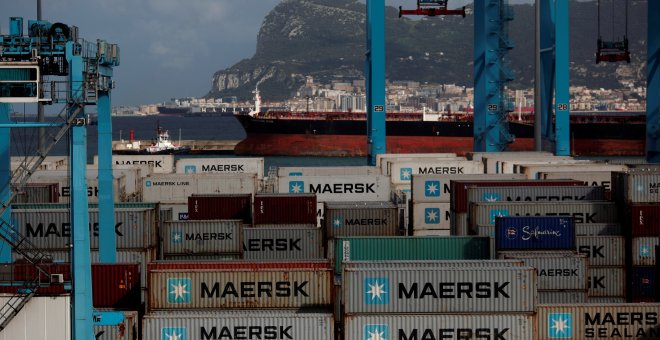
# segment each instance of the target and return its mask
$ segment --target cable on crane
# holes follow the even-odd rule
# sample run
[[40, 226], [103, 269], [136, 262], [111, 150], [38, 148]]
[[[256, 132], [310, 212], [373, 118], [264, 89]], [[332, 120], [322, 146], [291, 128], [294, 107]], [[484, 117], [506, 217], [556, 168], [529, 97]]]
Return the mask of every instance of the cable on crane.
[[460, 9], [452, 10], [448, 9], [448, 0], [417, 0], [417, 9], [409, 10], [405, 10], [399, 5], [399, 17], [402, 17], [404, 15], [422, 15], [429, 16], [452, 15], [461, 15], [464, 19], [466, 15], [465, 6]]
[[[596, 58], [596, 63], [605, 62], [616, 62], [625, 61], [629, 64], [631, 60], [629, 48], [628, 35], [628, 0], [624, 0], [625, 4], [625, 32], [622, 40], [604, 40], [601, 34], [601, 0], [597, 0], [597, 16], [598, 34]], [[611, 38], [614, 39], [614, 5], [612, 0], [611, 17]]]

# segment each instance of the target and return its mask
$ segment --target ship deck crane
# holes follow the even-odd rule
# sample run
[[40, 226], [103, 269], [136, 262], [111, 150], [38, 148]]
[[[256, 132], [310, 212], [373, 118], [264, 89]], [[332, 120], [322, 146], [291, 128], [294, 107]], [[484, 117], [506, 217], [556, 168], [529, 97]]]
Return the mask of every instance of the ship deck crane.
[[[596, 63], [605, 62], [618, 62], [625, 61], [630, 64], [631, 56], [629, 48], [628, 35], [628, 1], [624, 0], [625, 4], [625, 32], [622, 38], [617, 40], [604, 40], [601, 31], [601, 0], [598, 0], [597, 7], [598, 5], [598, 34], [596, 58]], [[613, 7], [611, 10], [613, 18], [615, 11]], [[612, 18], [612, 27], [614, 24]]]
[[399, 17], [402, 17], [404, 15], [422, 15], [429, 16], [452, 15], [461, 15], [464, 19], [466, 15], [465, 6], [460, 9], [454, 9], [452, 10], [448, 9], [448, 0], [417, 0], [417, 8], [410, 10], [405, 10], [399, 5]]

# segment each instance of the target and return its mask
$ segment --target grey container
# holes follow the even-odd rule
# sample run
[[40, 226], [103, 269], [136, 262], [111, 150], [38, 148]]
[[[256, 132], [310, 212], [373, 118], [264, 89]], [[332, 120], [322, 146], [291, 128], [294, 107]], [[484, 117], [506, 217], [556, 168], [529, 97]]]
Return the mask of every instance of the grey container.
[[[12, 209], [12, 222], [20, 234], [25, 236], [28, 241], [38, 248], [43, 249], [62, 250], [70, 248], [71, 239], [70, 210], [62, 209], [34, 208], [36, 209]], [[157, 234], [158, 212], [154, 209], [132, 208], [115, 208], [115, 229], [117, 249], [142, 249], [157, 246]], [[99, 245], [98, 238], [99, 220], [97, 208], [89, 208], [90, 239], [91, 249], [98, 249]]]
[[632, 264], [635, 266], [654, 266], [656, 263], [656, 248], [659, 243], [659, 237], [636, 237], [632, 239]]
[[345, 314], [400, 313], [455, 313], [534, 312], [537, 298], [536, 270], [528, 267], [511, 267], [509, 268], [482, 268], [478, 269], [438, 268], [423, 269], [417, 268], [378, 269], [370, 270], [345, 270], [343, 277], [345, 287], [343, 300], [345, 305]]
[[534, 319], [531, 315], [515, 314], [479, 315], [441, 315], [390, 314], [386, 315], [360, 315], [348, 316], [344, 317], [345, 339], [357, 340], [366, 339], [416, 339], [529, 339], [533, 339], [534, 329]]
[[524, 261], [526, 265], [537, 269], [538, 281], [538, 290], [587, 290], [587, 277], [588, 259], [586, 255], [570, 254], [551, 252], [531, 251], [529, 252], [502, 253], [497, 256], [504, 259], [514, 259]]
[[594, 304], [604, 304], [623, 303], [627, 303], [627, 302], [626, 298], [622, 297], [588, 297], [587, 302], [587, 303]]
[[332, 272], [329, 267], [325, 269], [314, 268], [282, 269], [269, 269], [265, 267], [254, 266], [241, 269], [195, 269], [157, 270], [149, 271], [149, 310], [178, 309], [258, 308], [281, 308], [326, 307], [332, 305]]
[[574, 217], [574, 222], [587, 224], [600, 223], [613, 223], [617, 222], [617, 213], [616, 204], [612, 202], [592, 201], [594, 202], [527, 202], [523, 203], [501, 202], [481, 202], [472, 204], [469, 217], [469, 223], [472, 228], [479, 226], [495, 226], [495, 217], [502, 216], [555, 216], [557, 215]]
[[576, 245], [579, 253], [587, 255], [589, 258], [589, 266], [625, 266], [625, 238], [622, 236], [576, 236]]
[[496, 260], [410, 260], [399, 260], [377, 261], [346, 261], [342, 263], [343, 270], [349, 269], [354, 271], [357, 270], [382, 269], [415, 268], [425, 269], [438, 268], [480, 268], [503, 267], [521, 267], [525, 266], [524, 261], [515, 259], [500, 259]]
[[539, 290], [538, 293], [539, 300], [539, 304], [567, 304], [586, 303], [588, 299], [588, 290], [577, 290], [555, 291]]
[[660, 202], [660, 170], [651, 170], [647, 172], [641, 171], [630, 172], [626, 173], [618, 172], [613, 173], [613, 195], [617, 201], [622, 201], [628, 203], [645, 203]]
[[163, 247], [162, 251], [164, 255], [185, 254], [210, 255], [213, 254], [240, 254], [242, 251], [242, 229], [243, 225], [241, 220], [190, 220], [186, 221], [169, 221], [164, 223], [161, 236], [163, 241]]
[[589, 297], [626, 297], [626, 273], [624, 267], [590, 267], [588, 271], [589, 291]]
[[325, 214], [324, 221], [326, 234], [327, 238], [332, 238], [346, 236], [394, 236], [400, 234], [400, 227], [397, 208], [392, 202], [326, 202], [324, 210]]
[[[138, 338], [140, 324], [137, 311], [121, 311], [124, 315], [124, 320], [118, 325], [103, 325], [105, 326], [95, 325], [94, 329], [95, 334], [103, 332], [102, 336], [98, 339], [117, 340], [137, 340]], [[116, 310], [108, 309], [96, 309], [96, 311], [107, 312], [112, 312]]]
[[210, 312], [188, 311], [162, 312], [145, 314], [142, 325], [142, 339], [149, 340], [166, 340], [175, 339], [179, 340], [208, 339], [273, 339], [306, 340], [316, 339], [329, 340], [334, 339], [334, 320], [331, 313], [321, 313], [298, 311], [223, 310]]
[[591, 338], [606, 339], [623, 338], [656, 339], [660, 338], [660, 329], [658, 325], [658, 311], [660, 311], [660, 304], [656, 303], [646, 304], [594, 304], [572, 305], [547, 305], [539, 306], [537, 317], [537, 339], [540, 340], [561, 338], [566, 339], [587, 339]]
[[161, 260], [170, 261], [186, 262], [205, 261], [227, 261], [240, 260], [244, 257], [240, 254], [229, 254], [207, 255], [163, 255]]
[[428, 202], [444, 202], [449, 203], [451, 200], [451, 193], [450, 180], [506, 180], [527, 179], [523, 174], [475, 174], [467, 175], [437, 174], [435, 175], [412, 175], [411, 191], [412, 201], [417, 203]]
[[575, 225], [576, 232], [576, 236], [604, 236], [623, 235], [623, 230], [622, 226], [618, 223], [601, 223], [587, 224], [581, 223]]
[[243, 228], [243, 250], [245, 259], [285, 259], [294, 260], [321, 259], [324, 257], [323, 244], [323, 236], [321, 228]]
[[[467, 191], [468, 207], [470, 202], [491, 202], [495, 201], [508, 202], [551, 202], [574, 201], [584, 201], [605, 200], [605, 192], [604, 187], [564, 186], [531, 186], [523, 187], [519, 186], [497, 187], [485, 187], [468, 187]], [[451, 209], [456, 209], [453, 205]]]

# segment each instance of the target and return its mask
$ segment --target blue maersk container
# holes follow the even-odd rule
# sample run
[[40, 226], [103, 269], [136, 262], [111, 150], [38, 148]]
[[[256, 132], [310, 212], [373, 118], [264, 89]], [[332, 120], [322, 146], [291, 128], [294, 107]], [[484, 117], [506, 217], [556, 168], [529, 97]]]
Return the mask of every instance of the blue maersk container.
[[571, 217], [549, 216], [536, 216], [512, 217], [498, 217], [496, 220], [496, 251], [517, 250], [576, 250], [574, 221]]

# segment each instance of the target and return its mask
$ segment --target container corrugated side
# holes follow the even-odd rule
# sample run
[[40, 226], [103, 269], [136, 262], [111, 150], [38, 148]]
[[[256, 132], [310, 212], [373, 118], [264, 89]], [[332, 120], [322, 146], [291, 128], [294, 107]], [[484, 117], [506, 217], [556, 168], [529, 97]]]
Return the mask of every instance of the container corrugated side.
[[190, 270], [149, 270], [149, 310], [170, 309], [262, 308], [281, 308], [326, 307], [332, 304], [333, 279], [331, 270], [307, 269], [262, 269], [256, 270], [257, 266], [249, 267], [245, 265], [244, 269]]
[[586, 292], [587, 288], [587, 277], [588, 259], [585, 255], [571, 254], [559, 254], [552, 252], [536, 252], [503, 253], [500, 258], [507, 259], [516, 259], [524, 261], [526, 265], [537, 269], [539, 290], [581, 290]]
[[637, 204], [627, 205], [625, 214], [626, 224], [630, 223], [631, 227], [631, 232], [633, 237], [658, 236], [658, 230], [660, 230], [660, 204]]
[[343, 270], [349, 269], [354, 270], [387, 269], [412, 268], [428, 269], [431, 268], [472, 268], [511, 267], [521, 267], [525, 266], [524, 260], [511, 259], [499, 259], [495, 260], [423, 260], [407, 261], [399, 260], [377, 261], [347, 261], [343, 262]]
[[655, 296], [658, 280], [658, 273], [656, 267], [652, 266], [633, 266], [632, 268], [630, 285], [631, 293], [631, 297], [633, 301], [642, 301], [649, 298], [652, 300]]
[[412, 176], [419, 174], [423, 175], [444, 174], [452, 174], [456, 175], [463, 174], [483, 174], [483, 163], [466, 160], [446, 159], [448, 160], [438, 160], [434, 161], [422, 160], [394, 162], [390, 162], [388, 171], [392, 184], [410, 183]]
[[656, 248], [659, 244], [659, 237], [658, 236], [654, 237], [632, 237], [632, 266], [654, 266], [656, 263]]
[[660, 304], [595, 304], [573, 305], [542, 305], [538, 307], [537, 324], [537, 340], [564, 338], [575, 339], [583, 339], [596, 338], [603, 339], [626, 338], [638, 338], [651, 339], [660, 337], [660, 331], [658, 313], [660, 309]]
[[[17, 228], [19, 233], [37, 247], [41, 249], [69, 249], [71, 232], [70, 219], [70, 211], [66, 209], [18, 209], [12, 209], [12, 221]], [[115, 207], [115, 229], [117, 248], [122, 249], [141, 249], [157, 246], [157, 235], [156, 231], [158, 214], [155, 209], [127, 208], [119, 208]], [[97, 208], [90, 208], [89, 213], [91, 249], [98, 249], [99, 245], [98, 238], [99, 221]]]
[[193, 195], [187, 198], [188, 206], [188, 220], [220, 220], [235, 219], [242, 220], [248, 224], [252, 222], [252, 195], [248, 194], [233, 195], [227, 194], [222, 195]]
[[630, 203], [660, 203], [660, 171], [654, 171], [650, 173], [645, 173], [637, 172], [623, 173], [620, 187], [617, 182], [612, 184], [615, 185], [614, 190], [621, 193], [614, 194], [622, 196], [625, 202]]
[[411, 237], [412, 236], [451, 236], [452, 234], [450, 229], [413, 229]]
[[471, 313], [514, 312], [533, 313], [536, 307], [537, 295], [536, 269], [530, 267], [484, 268], [479, 269], [435, 268], [424, 269], [403, 267], [394, 269], [380, 269], [354, 270], [347, 268], [343, 274], [345, 314], [398, 313]]
[[625, 297], [588, 297], [587, 302], [585, 303], [592, 304], [612, 304], [627, 303], [627, 301]]
[[364, 175], [362, 176], [295, 176], [281, 177], [278, 179], [279, 193], [312, 193], [317, 195], [317, 201], [321, 202], [368, 201], [387, 201], [390, 197], [390, 183], [388, 177], [376, 175]]
[[568, 304], [587, 303], [588, 297], [588, 290], [575, 290], [557, 291], [539, 290], [538, 293], [539, 300], [539, 304]]
[[329, 340], [334, 339], [334, 319], [331, 313], [324, 313], [284, 311], [266, 311], [252, 310], [248, 311], [234, 310], [226, 310], [224, 311], [205, 312], [191, 311], [161, 312], [145, 314], [142, 326], [142, 338], [151, 340], [164, 339], [179, 339], [183, 340], [204, 339], [274, 339], [305, 340], [318, 339]]
[[625, 171], [628, 166], [622, 165], [599, 163], [576, 163], [574, 164], [552, 164], [548, 165], [542, 164], [536, 164], [520, 165], [518, 173], [524, 173], [529, 179], [539, 179], [543, 178], [541, 174], [543, 172], [548, 172], [559, 173], [563, 172], [571, 174], [574, 173], [583, 173], [588, 174], [602, 172]]
[[241, 220], [190, 220], [188, 221], [172, 221], [164, 222], [162, 234], [163, 245], [162, 249], [163, 253], [168, 255], [177, 254], [196, 254], [200, 255], [221, 254], [240, 254], [242, 250], [242, 234], [243, 224]]
[[243, 257], [246, 259], [268, 259], [297, 260], [320, 259], [324, 257], [324, 252], [323, 231], [319, 228], [244, 228], [243, 247]]
[[335, 262], [335, 271], [341, 274], [343, 261], [357, 260], [362, 261], [399, 260], [471, 260], [490, 259], [488, 237], [463, 236], [459, 237], [430, 237], [361, 237], [339, 238], [335, 240], [334, 256]]
[[507, 216], [496, 218], [495, 225], [496, 250], [570, 250], [575, 249], [575, 231], [573, 219], [569, 217], [547, 216], [540, 216], [520, 217]]
[[176, 162], [176, 173], [184, 174], [197, 173], [249, 173], [256, 174], [258, 178], [264, 178], [264, 158], [260, 157], [256, 158], [230, 157], [215, 157], [213, 158], [179, 158]]
[[343, 176], [350, 175], [348, 176], [375, 175], [381, 175], [380, 168], [372, 166], [337, 166], [307, 167], [301, 166], [303, 167], [278, 167], [277, 177], [302, 176]]
[[136, 309], [140, 307], [140, 293], [141, 289], [140, 274], [140, 264], [116, 264], [98, 263], [92, 265], [92, 288], [93, 302], [95, 307], [124, 309]]
[[[69, 296], [54, 296], [52, 297], [32, 297], [22, 309], [14, 316], [12, 320], [0, 333], [0, 340], [33, 340], [37, 339], [58, 340], [68, 340], [72, 338], [71, 327], [71, 302]], [[12, 295], [2, 295], [0, 298], [0, 306], [6, 306]]]
[[419, 203], [414, 202], [412, 205], [412, 228], [415, 230], [442, 229], [449, 230], [451, 226], [451, 215], [449, 207], [449, 203], [444, 202], [434, 203], [427, 202]]
[[451, 200], [451, 192], [450, 181], [455, 180], [490, 180], [492, 181], [525, 179], [524, 175], [518, 174], [495, 175], [491, 174], [452, 175], [450, 174], [438, 174], [434, 175], [412, 175], [411, 194], [413, 202], [421, 203], [424, 202], [445, 202], [449, 203]]
[[385, 315], [349, 315], [344, 318], [346, 339], [466, 339], [532, 339], [534, 332], [534, 318], [528, 315], [514, 314], [482, 315], [438, 315], [408, 314], [389, 314]]
[[589, 294], [590, 297], [626, 297], [626, 272], [624, 267], [590, 267], [588, 270]]
[[622, 236], [577, 236], [576, 241], [577, 249], [579, 253], [587, 255], [589, 258], [589, 266], [625, 266], [625, 238]]
[[255, 225], [260, 224], [293, 224], [297, 223], [306, 224], [313, 224], [317, 222], [316, 212], [317, 204], [316, 195], [310, 194], [258, 194], [254, 196], [253, 212]]
[[[153, 173], [171, 174], [174, 170], [174, 155], [113, 155], [112, 158], [113, 163], [117, 166], [125, 166], [136, 165], [140, 166], [147, 165], [153, 167]], [[93, 161], [95, 165], [99, 164], [97, 155], [95, 155]]]
[[467, 210], [461, 210], [469, 207], [469, 203], [480, 202], [549, 202], [572, 201], [584, 201], [605, 200], [605, 191], [603, 187], [567, 186], [545, 186], [527, 187], [523, 186], [487, 187], [468, 187], [467, 192], [467, 200], [465, 205], [456, 202], [455, 212], [467, 212]]
[[256, 175], [252, 174], [213, 174], [205, 173], [203, 174], [153, 174], [143, 179], [142, 190], [142, 199], [146, 202], [179, 203], [187, 202], [189, 196], [196, 194], [204, 195], [207, 194], [254, 194], [258, 186]]
[[539, 179], [569, 179], [583, 181], [585, 185], [590, 186], [603, 186], [608, 194], [611, 192], [611, 171], [602, 171], [580, 172], [564, 172], [544, 171], [538, 173]]
[[324, 210], [326, 214], [324, 218], [326, 237], [331, 238], [346, 236], [392, 236], [400, 234], [400, 229], [397, 206], [390, 202], [326, 202]]
[[614, 223], [618, 222], [616, 204], [612, 202], [572, 202], [550, 203], [535, 202], [525, 203], [508, 203], [498, 202], [492, 203], [486, 202], [474, 203], [469, 217], [470, 226], [473, 228], [477, 226], [490, 226], [495, 225], [495, 218], [503, 216], [559, 216], [574, 217], [574, 223], [594, 224], [592, 223]]
[[612, 236], [625, 235], [621, 224], [617, 223], [596, 223], [592, 224], [576, 223], [576, 236]]

